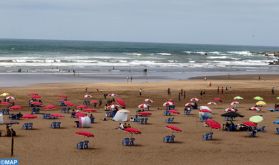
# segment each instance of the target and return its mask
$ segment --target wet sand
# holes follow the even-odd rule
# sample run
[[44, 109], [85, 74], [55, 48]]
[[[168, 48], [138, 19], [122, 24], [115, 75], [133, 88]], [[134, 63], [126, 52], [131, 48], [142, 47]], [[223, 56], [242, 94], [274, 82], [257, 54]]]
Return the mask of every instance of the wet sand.
[[[28, 94], [32, 92], [37, 92], [43, 96], [43, 100], [46, 104], [50, 103], [57, 104], [58, 100], [57, 95], [63, 94], [68, 95], [70, 100], [76, 104], [81, 104], [86, 86], [95, 99], [103, 98], [103, 94], [95, 92], [97, 88], [104, 93], [116, 93], [126, 101], [128, 109], [134, 114], [139, 104], [146, 98], [150, 98], [154, 100], [151, 108], [152, 116], [148, 119], [149, 124], [145, 125], [141, 125], [137, 123], [131, 123], [132, 127], [139, 128], [143, 133], [139, 135], [135, 135], [137, 146], [131, 147], [123, 147], [120, 140], [130, 135], [122, 131], [115, 129], [119, 123], [111, 121], [101, 121], [104, 117], [104, 111], [103, 106], [97, 108], [98, 112], [93, 114], [96, 118], [96, 123], [92, 125], [92, 128], [84, 129], [75, 128], [74, 119], [70, 119], [70, 114], [65, 114], [65, 118], [59, 119], [62, 123], [62, 129], [51, 129], [49, 124], [53, 121], [40, 118], [32, 120], [21, 120], [19, 125], [13, 126], [18, 135], [15, 139], [15, 158], [19, 158], [20, 164], [26, 165], [49, 164], [95, 164], [99, 165], [114, 164], [176, 164], [180, 165], [189, 164], [210, 164], [214, 165], [223, 164], [246, 164], [277, 164], [278, 146], [278, 135], [275, 134], [275, 128], [279, 126], [272, 124], [272, 121], [276, 120], [278, 116], [278, 112], [270, 112], [266, 111], [260, 112], [249, 111], [248, 108], [255, 104], [254, 96], [262, 96], [267, 103], [267, 107], [273, 107], [275, 102], [279, 102], [276, 98], [279, 94], [279, 88], [276, 88], [276, 95], [271, 95], [271, 88], [274, 86], [279, 86], [279, 76], [262, 77], [261, 81], [254, 77], [250, 77], [250, 79], [238, 77], [228, 80], [224, 77], [213, 78], [209, 77], [207, 81], [202, 80], [170, 81], [131, 83], [91, 83], [41, 84], [25, 87], [1, 88], [1, 92], [8, 92], [17, 97], [17, 104], [25, 106], [22, 112], [27, 113], [31, 111], [27, 106]], [[192, 111], [192, 115], [188, 116], [183, 115], [183, 106], [191, 97], [196, 97], [200, 98], [200, 90], [205, 90], [206, 94], [202, 96], [199, 105], [205, 105], [215, 97], [221, 97], [224, 102], [214, 106], [210, 106], [214, 111], [213, 119], [221, 123], [225, 122], [220, 116], [228, 106], [234, 97], [238, 95], [244, 97], [238, 111], [246, 117], [240, 118], [234, 123], [240, 123], [248, 120], [251, 115], [263, 115], [264, 121], [259, 124], [267, 126], [267, 132], [263, 133], [258, 133], [256, 138], [249, 138], [247, 132], [227, 132], [220, 130], [214, 130], [213, 141], [202, 141], [202, 134], [211, 130], [198, 121], [198, 111]], [[172, 133], [166, 127], [165, 119], [168, 117], [163, 116], [163, 102], [171, 97], [177, 104], [177, 110], [182, 114], [175, 116], [175, 125], [182, 129], [183, 133], [176, 133], [176, 143], [170, 144], [163, 143], [163, 137]], [[1, 148], [0, 149], [0, 157], [10, 157], [10, 137], [0, 137]], [[88, 150], [76, 150], [76, 144], [83, 139], [88, 139], [91, 148]], [[74, 134], [78, 130], [86, 130], [94, 133], [95, 137], [90, 139]], [[33, 122], [35, 130], [28, 131], [21, 129], [22, 124], [29, 121]], [[178, 102], [178, 93], [180, 89], [186, 90], [186, 98]], [[224, 90], [224, 94], [217, 94], [217, 86], [229, 87], [228, 91]], [[139, 88], [143, 88], [143, 96], [139, 96], [138, 92]], [[167, 96], [167, 87], [171, 88], [171, 96]], [[0, 125], [0, 130], [4, 131], [5, 127]], [[59, 110], [51, 111], [52, 112], [59, 112]], [[211, 81], [212, 86], [208, 87]]]

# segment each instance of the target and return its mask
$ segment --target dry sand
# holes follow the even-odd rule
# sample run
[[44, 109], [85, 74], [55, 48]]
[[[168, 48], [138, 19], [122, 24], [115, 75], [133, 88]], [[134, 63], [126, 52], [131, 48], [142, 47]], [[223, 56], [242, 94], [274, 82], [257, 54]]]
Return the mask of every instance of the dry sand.
[[[142, 125], [135, 123], [131, 123], [132, 126], [141, 130], [143, 134], [135, 136], [137, 146], [131, 147], [123, 147], [120, 140], [129, 135], [125, 132], [115, 129], [119, 123], [111, 121], [101, 121], [104, 117], [104, 112], [103, 107], [98, 108], [98, 112], [94, 113], [97, 122], [87, 129], [83, 129], [94, 133], [95, 137], [89, 139], [91, 149], [87, 150], [76, 150], [76, 144], [86, 138], [76, 135], [75, 131], [82, 129], [75, 128], [74, 119], [71, 119], [69, 114], [65, 114], [65, 118], [59, 119], [62, 123], [62, 129], [51, 129], [49, 124], [53, 121], [40, 118], [32, 120], [21, 120], [19, 125], [14, 126], [18, 136], [15, 139], [15, 158], [19, 159], [21, 165], [37, 165], [80, 164], [110, 165], [127, 164], [135, 165], [150, 164], [175, 164], [179, 165], [190, 164], [210, 164], [214, 165], [223, 164], [246, 164], [278, 164], [277, 155], [279, 155], [279, 135], [274, 134], [277, 126], [271, 123], [279, 116], [278, 112], [258, 112], [249, 111], [248, 108], [255, 104], [253, 97], [258, 95], [263, 97], [268, 104], [266, 107], [271, 107], [277, 102], [276, 95], [271, 95], [271, 88], [274, 86], [279, 86], [279, 80], [278, 76], [263, 76], [261, 81], [254, 77], [241, 79], [236, 76], [232, 76], [228, 81], [226, 77], [222, 77], [206, 80], [170, 81], [166, 82], [133, 84], [108, 83], [98, 84], [41, 84], [29, 87], [11, 88], [2, 88], [1, 92], [8, 92], [17, 97], [17, 104], [22, 105], [27, 105], [28, 97], [27, 95], [32, 92], [37, 92], [43, 96], [43, 102], [48, 103], [57, 104], [58, 95], [64, 94], [69, 96], [69, 100], [77, 104], [81, 104], [84, 93], [84, 90], [87, 86], [94, 99], [103, 98], [102, 94], [96, 92], [96, 89], [108, 93], [113, 92], [119, 94], [127, 103], [127, 109], [131, 110], [131, 114], [135, 114], [136, 108], [138, 104], [142, 103], [144, 98], [150, 98], [154, 100], [151, 110], [152, 114], [147, 125]], [[256, 138], [249, 138], [247, 132], [227, 132], [220, 130], [214, 130], [214, 140], [210, 141], [202, 141], [202, 134], [210, 130], [198, 121], [197, 111], [192, 111], [193, 115], [187, 116], [183, 115], [183, 106], [191, 97], [199, 97], [200, 90], [205, 90], [206, 94], [201, 99], [198, 105], [204, 105], [215, 97], [220, 97], [225, 101], [215, 106], [210, 106], [214, 112], [213, 118], [222, 123], [224, 122], [220, 116], [228, 106], [234, 96], [240, 95], [246, 99], [241, 102], [239, 112], [246, 116], [237, 120], [236, 123], [240, 123], [248, 120], [250, 116], [259, 114], [264, 116], [264, 120], [260, 125], [267, 125], [267, 132], [263, 133], [258, 133]], [[176, 134], [176, 143], [172, 144], [167, 144], [162, 142], [163, 137], [171, 133], [166, 127], [165, 119], [168, 117], [163, 116], [162, 106], [163, 102], [171, 97], [177, 104], [177, 109], [182, 114], [175, 116], [175, 125], [184, 131]], [[0, 158], [10, 157], [10, 137], [0, 137]], [[22, 124], [28, 121], [34, 122], [34, 130], [29, 131], [21, 129]], [[217, 86], [224, 87], [231, 87], [230, 91], [225, 91], [225, 94], [217, 94]], [[186, 99], [178, 100], [178, 91], [182, 89], [186, 90]], [[168, 97], [167, 92], [167, 87], [171, 88], [172, 95]], [[139, 88], [143, 88], [143, 97], [138, 95]], [[31, 110], [26, 106], [23, 112], [27, 114]], [[0, 125], [0, 130], [4, 131], [5, 127]], [[209, 87], [209, 82], [213, 84]], [[277, 93], [279, 97], [279, 87]]]

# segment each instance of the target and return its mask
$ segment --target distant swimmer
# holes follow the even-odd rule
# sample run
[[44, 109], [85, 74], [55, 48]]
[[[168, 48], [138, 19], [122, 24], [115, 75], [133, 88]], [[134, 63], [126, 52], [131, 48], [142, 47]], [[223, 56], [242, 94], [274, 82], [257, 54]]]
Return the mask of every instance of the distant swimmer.
[[203, 54], [206, 56], [209, 54], [205, 53]]

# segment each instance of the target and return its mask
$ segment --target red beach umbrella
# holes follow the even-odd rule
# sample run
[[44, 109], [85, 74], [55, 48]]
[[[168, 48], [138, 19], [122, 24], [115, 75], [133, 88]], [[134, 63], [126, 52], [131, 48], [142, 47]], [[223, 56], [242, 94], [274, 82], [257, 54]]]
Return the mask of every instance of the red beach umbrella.
[[88, 137], [94, 137], [94, 134], [90, 132], [86, 131], [77, 131], [76, 134]]
[[96, 112], [96, 110], [95, 109], [87, 108], [82, 111], [84, 112]]
[[176, 110], [169, 110], [170, 113], [175, 114], [179, 114], [181, 113]]
[[37, 118], [37, 116], [32, 114], [25, 114], [21, 117], [27, 119], [32, 119]]
[[68, 101], [64, 101], [64, 104], [67, 106], [75, 106], [72, 102]]
[[33, 105], [37, 105], [38, 106], [42, 105], [42, 103], [37, 101], [30, 103]]
[[131, 128], [133, 127], [129, 128], [125, 128], [124, 131], [134, 134], [140, 134], [141, 132], [141, 131], [135, 128]]
[[249, 127], [256, 127], [257, 125], [258, 124], [248, 121], [244, 122], [242, 124]]
[[50, 115], [53, 117], [55, 117], [60, 118], [65, 116], [63, 115], [58, 113], [54, 113]]
[[87, 108], [87, 106], [85, 105], [79, 105], [75, 108], [82, 109]]
[[211, 119], [207, 119], [205, 122], [210, 128], [215, 129], [220, 129], [221, 128], [221, 124], [216, 121]]
[[47, 104], [49, 105], [44, 106], [44, 110], [51, 110], [56, 109], [56, 106], [52, 104]]
[[36, 94], [37, 95], [32, 95], [32, 99], [38, 99], [43, 98], [41, 96]]
[[122, 107], [126, 107], [126, 104], [123, 99], [120, 98], [116, 98], [115, 100], [117, 104], [118, 104]]
[[170, 130], [178, 132], [182, 132], [183, 131], [179, 128], [173, 125], [167, 125], [166, 128], [170, 129]]
[[13, 106], [12, 106], [8, 109], [13, 110], [21, 110], [23, 108], [19, 105], [15, 105]]
[[1, 102], [0, 105], [10, 105], [10, 103], [8, 102]]
[[87, 115], [87, 114], [80, 112], [78, 112], [75, 114], [77, 118], [82, 117], [88, 116]]
[[144, 112], [139, 112], [138, 115], [143, 116], [149, 116], [153, 114], [151, 112], [143, 111]]

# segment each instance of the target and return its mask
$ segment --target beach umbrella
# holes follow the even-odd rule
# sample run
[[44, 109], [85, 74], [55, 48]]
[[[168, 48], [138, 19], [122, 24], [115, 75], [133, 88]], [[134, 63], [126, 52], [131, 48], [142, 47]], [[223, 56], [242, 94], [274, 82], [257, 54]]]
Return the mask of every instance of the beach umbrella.
[[145, 103], [138, 105], [138, 108], [143, 109], [147, 109], [149, 105]]
[[205, 122], [210, 128], [215, 129], [220, 129], [221, 128], [221, 124], [216, 121], [212, 119], [207, 119]]
[[216, 105], [218, 103], [214, 102], [209, 102], [206, 104], [211, 105]]
[[262, 116], [256, 115], [257, 116], [252, 116], [249, 118], [249, 122], [250, 121], [254, 123], [259, 123], [263, 121], [263, 117]]
[[250, 107], [249, 110], [257, 111], [261, 111], [262, 110], [258, 107]]
[[245, 121], [247, 122], [243, 122], [242, 124], [248, 127], [256, 127], [258, 125], [256, 123], [249, 121]]
[[190, 101], [193, 102], [198, 102], [200, 100], [197, 98], [191, 98]]
[[199, 110], [199, 112], [210, 113], [212, 113], [212, 111], [207, 109], [201, 109], [203, 110]]
[[238, 105], [240, 103], [238, 101], [234, 101], [230, 103], [231, 106]]
[[88, 115], [87, 114], [80, 112], [76, 112], [75, 117], [76, 115], [76, 118], [84, 117]]
[[166, 128], [170, 129], [170, 130], [178, 132], [182, 132], [183, 131], [179, 128], [173, 125], [167, 125]]
[[30, 104], [38, 106], [42, 105], [42, 102], [35, 101]]
[[144, 102], [149, 103], [153, 103], [153, 100], [149, 99], [145, 99]]
[[123, 99], [119, 98], [117, 98], [116, 97], [115, 102], [123, 108], [127, 107], [126, 106], [126, 104]]
[[5, 92], [0, 95], [0, 96], [5, 97], [11, 94]]
[[187, 103], [183, 106], [187, 107], [191, 107], [192, 105], [192, 103]]
[[13, 110], [21, 110], [23, 108], [19, 105], [15, 105], [13, 106], [12, 106], [8, 109]]
[[164, 103], [163, 106], [170, 106], [174, 105], [174, 102], [170, 101], [168, 101]]
[[38, 99], [43, 98], [39, 95], [32, 95], [32, 97], [31, 95], [32, 99]]
[[10, 105], [10, 103], [8, 102], [0, 102], [0, 105]]
[[239, 117], [244, 117], [244, 116], [236, 112], [228, 112], [220, 115], [223, 117], [228, 117], [232, 118]]
[[222, 102], [222, 99], [217, 97], [213, 99], [215, 101]]
[[77, 131], [76, 134], [88, 137], [94, 137], [94, 134], [90, 132], [86, 131]]
[[6, 99], [7, 100], [15, 100], [15, 97], [11, 96], [7, 96]]
[[259, 101], [255, 104], [258, 106], [265, 106], [266, 104], [267, 103], [263, 101]]
[[135, 128], [129, 127], [131, 128], [125, 128], [124, 131], [125, 131], [132, 134], [141, 134], [141, 131]]
[[139, 112], [138, 115], [143, 116], [149, 116], [153, 114], [151, 112], [143, 111], [144, 112]]
[[79, 105], [75, 107], [78, 109], [83, 109], [88, 107], [85, 105]]
[[47, 104], [49, 105], [44, 106], [44, 110], [51, 110], [56, 109], [56, 106], [52, 104]]
[[235, 98], [234, 96], [234, 100], [240, 100], [244, 99], [240, 96], [236, 96]]
[[179, 114], [181, 113], [176, 110], [170, 110], [167, 112], [174, 114]]
[[278, 120], [276, 120], [272, 123], [275, 124], [279, 124], [279, 118]]
[[91, 108], [87, 108], [83, 109], [83, 112], [96, 112], [96, 110]]
[[265, 100], [263, 98], [259, 96], [256, 96], [252, 99], [259, 101]]
[[49, 116], [51, 116], [57, 118], [61, 118], [65, 116], [63, 115], [58, 113], [54, 113]]
[[236, 112], [236, 109], [232, 108], [227, 108], [226, 107], [225, 112]]
[[98, 102], [98, 100], [91, 100], [90, 103], [97, 104]]
[[27, 119], [32, 119], [37, 118], [37, 116], [32, 114], [25, 114], [21, 117]]
[[68, 101], [64, 101], [64, 104], [67, 106], [72, 106], [70, 107], [75, 106], [72, 102]]

